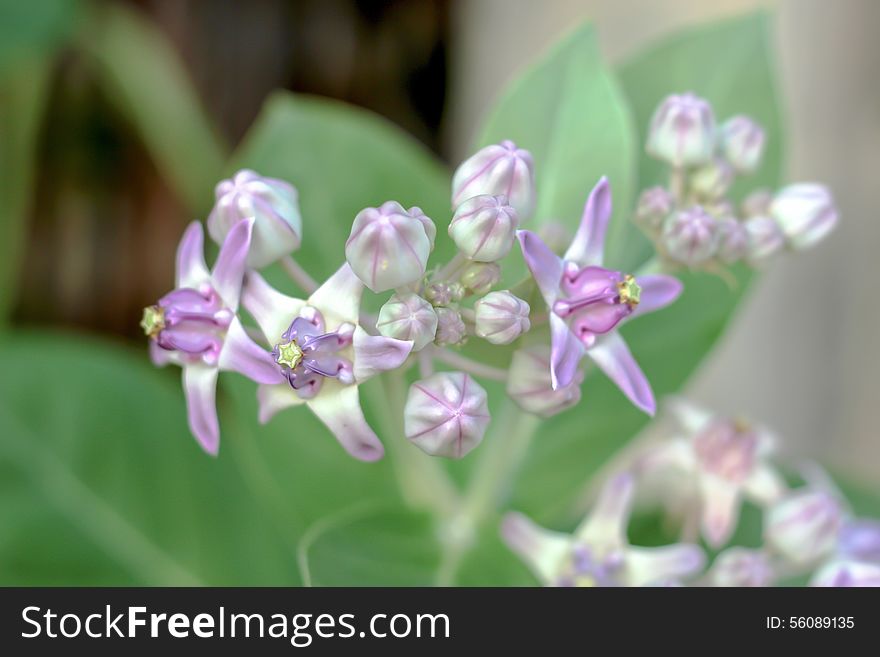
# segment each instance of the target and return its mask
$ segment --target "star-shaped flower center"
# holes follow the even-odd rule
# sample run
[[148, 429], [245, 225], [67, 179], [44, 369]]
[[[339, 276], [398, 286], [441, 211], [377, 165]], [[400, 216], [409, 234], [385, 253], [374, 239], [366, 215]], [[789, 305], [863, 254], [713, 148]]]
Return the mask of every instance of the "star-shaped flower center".
[[303, 352], [295, 340], [290, 340], [289, 342], [278, 344], [276, 347], [277, 355], [275, 360], [277, 364], [294, 369], [299, 365], [303, 358]]
[[632, 308], [638, 305], [640, 301], [641, 287], [638, 285], [634, 276], [627, 274], [622, 281], [617, 284], [619, 295], [620, 303], [627, 304]]
[[144, 331], [145, 335], [152, 339], [157, 339], [158, 335], [165, 327], [165, 310], [160, 306], [154, 305], [144, 308], [142, 318], [140, 325]]

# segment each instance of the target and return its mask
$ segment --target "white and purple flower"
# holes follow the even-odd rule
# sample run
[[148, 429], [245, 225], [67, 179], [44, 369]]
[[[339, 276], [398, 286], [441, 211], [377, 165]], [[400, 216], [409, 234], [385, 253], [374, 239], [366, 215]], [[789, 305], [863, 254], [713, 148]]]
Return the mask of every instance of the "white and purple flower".
[[552, 388], [567, 387], [574, 379], [581, 359], [587, 354], [609, 376], [637, 407], [650, 414], [655, 412], [655, 400], [647, 379], [616, 329], [623, 321], [664, 307], [676, 299], [682, 291], [682, 284], [673, 277], [662, 275], [635, 276], [602, 267], [606, 228], [611, 214], [611, 195], [608, 181], [603, 177], [592, 191], [586, 203], [580, 226], [564, 257], [559, 257], [533, 232], [522, 230], [517, 233], [525, 260], [548, 307], [552, 346], [550, 367]]
[[215, 456], [219, 449], [219, 425], [215, 401], [216, 385], [219, 370], [236, 371], [262, 384], [277, 383], [282, 380], [269, 354], [250, 339], [236, 315], [255, 219], [242, 219], [229, 230], [223, 242], [213, 271], [209, 271], [204, 260], [204, 233], [200, 222], [190, 223], [178, 247], [177, 258], [176, 289], [162, 297], [155, 305], [145, 308], [141, 325], [146, 335], [151, 338], [150, 351], [153, 362], [160, 366], [172, 363], [182, 366], [184, 391], [186, 397], [190, 429], [204, 450]]
[[385, 453], [382, 444], [366, 422], [359, 401], [358, 385], [378, 372], [398, 368], [412, 351], [413, 342], [369, 334], [358, 325], [360, 301], [364, 285], [348, 264], [344, 265], [305, 301], [289, 297], [272, 288], [258, 273], [248, 273], [241, 301], [255, 319], [269, 343], [273, 345], [272, 355], [273, 365], [280, 381], [272, 385], [261, 385], [258, 390], [259, 420], [265, 423], [279, 411], [289, 407], [304, 404], [322, 421], [351, 455], [365, 461], [376, 461]]

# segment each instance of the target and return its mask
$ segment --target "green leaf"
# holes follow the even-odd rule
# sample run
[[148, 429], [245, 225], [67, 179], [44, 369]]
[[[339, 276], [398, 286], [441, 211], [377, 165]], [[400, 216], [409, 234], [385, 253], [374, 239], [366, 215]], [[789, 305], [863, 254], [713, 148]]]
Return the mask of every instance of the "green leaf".
[[215, 460], [202, 453], [188, 431], [178, 368], [160, 372], [151, 366], [145, 352], [131, 353], [118, 347], [59, 333], [9, 337], [0, 344], [0, 368], [9, 375], [0, 378], [0, 523], [4, 528], [0, 544], [0, 584], [87, 585], [296, 584], [299, 580], [295, 563], [296, 541], [259, 493], [241, 451], [251, 448], [231, 431], [224, 435], [228, 453]]
[[0, 328], [6, 323], [14, 301], [18, 275], [24, 251], [27, 218], [32, 198], [39, 130], [48, 98], [52, 65], [51, 58], [47, 56], [30, 58], [5, 75], [0, 76], [0, 133], [3, 137], [0, 141], [0, 224]]
[[3, 77], [34, 58], [40, 59], [52, 52], [68, 37], [78, 17], [80, 3], [75, 0], [42, 0], [38, 2], [18, 2], [14, 0], [0, 1], [0, 77]]
[[202, 215], [209, 209], [213, 200], [213, 188], [219, 178], [227, 150], [203, 108], [182, 63], [172, 45], [159, 29], [136, 11], [118, 3], [103, 3], [93, 6], [77, 35], [77, 45], [92, 58], [98, 71], [99, 81], [109, 98], [134, 125], [161, 172], [168, 177], [168, 182], [188, 206], [191, 212]]
[[608, 234], [608, 261], [625, 267], [630, 241], [643, 239], [628, 221], [635, 183], [635, 131], [627, 105], [619, 86], [601, 60], [594, 31], [585, 25], [564, 40], [513, 84], [490, 116], [479, 141], [480, 146], [510, 139], [533, 153], [536, 174], [537, 202], [535, 217], [523, 226], [534, 230], [551, 221], [561, 222], [573, 232], [578, 227], [587, 195], [602, 175], [608, 176], [611, 182], [614, 205], [614, 218]]

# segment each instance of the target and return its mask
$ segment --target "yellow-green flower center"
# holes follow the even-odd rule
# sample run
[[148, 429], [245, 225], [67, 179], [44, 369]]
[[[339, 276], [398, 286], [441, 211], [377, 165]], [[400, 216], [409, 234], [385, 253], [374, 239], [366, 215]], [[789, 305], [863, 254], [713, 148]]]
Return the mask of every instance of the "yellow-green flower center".
[[286, 343], [277, 344], [277, 350], [276, 363], [294, 370], [299, 365], [303, 358], [303, 352], [294, 339]]
[[154, 305], [144, 308], [142, 318], [140, 325], [144, 331], [145, 335], [152, 339], [157, 339], [158, 335], [165, 327], [165, 309], [159, 306]]
[[634, 276], [627, 274], [622, 281], [617, 284], [620, 302], [628, 305], [632, 308], [638, 305], [640, 301], [641, 289]]

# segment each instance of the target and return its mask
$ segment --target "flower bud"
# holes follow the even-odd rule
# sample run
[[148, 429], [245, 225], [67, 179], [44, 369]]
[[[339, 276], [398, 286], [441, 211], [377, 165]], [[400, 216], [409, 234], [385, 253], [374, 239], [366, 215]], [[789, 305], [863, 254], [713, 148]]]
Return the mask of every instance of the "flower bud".
[[770, 214], [777, 222], [782, 229], [791, 248], [798, 250], [809, 248], [825, 237], [835, 226], [838, 220], [838, 212], [830, 193], [825, 186], [809, 183], [801, 183], [788, 186], [779, 191], [774, 198], [770, 208]]
[[442, 307], [434, 309], [438, 319], [437, 331], [435, 337], [435, 344], [440, 346], [455, 345], [463, 343], [466, 337], [466, 327], [459, 312], [453, 308]]
[[713, 585], [720, 587], [766, 587], [771, 585], [775, 579], [775, 575], [766, 554], [758, 550], [734, 547], [726, 550], [718, 555], [710, 571], [709, 576]]
[[759, 189], [749, 194], [741, 204], [743, 217], [748, 218], [755, 216], [767, 216], [769, 213], [769, 209], [773, 199], [773, 193], [768, 189]]
[[412, 283], [424, 277], [428, 257], [433, 245], [436, 229], [432, 221], [424, 215], [419, 208], [414, 207], [407, 211], [396, 201], [388, 201], [379, 208], [366, 208], [358, 213], [353, 223], [352, 230], [345, 247], [346, 258], [353, 271], [368, 288], [377, 293]]
[[569, 385], [553, 390], [551, 383], [550, 366], [551, 351], [549, 345], [541, 344], [515, 351], [511, 361], [507, 385], [507, 393], [522, 410], [544, 417], [551, 417], [577, 404], [581, 397], [580, 385], [584, 377], [583, 372], [578, 369], [573, 380]]
[[272, 178], [263, 177], [251, 170], [243, 169], [230, 179], [223, 180], [215, 188], [215, 204], [207, 220], [209, 234], [215, 242], [222, 245], [231, 228], [243, 219], [253, 217], [255, 220], [246, 262], [248, 267], [257, 268], [264, 267], [298, 248], [301, 240], [302, 224], [297, 190], [287, 182]]
[[464, 288], [459, 282], [445, 282], [441, 281], [428, 285], [425, 291], [425, 297], [435, 306], [446, 306], [459, 301], [464, 297]]
[[460, 283], [468, 293], [478, 295], [483, 295], [489, 292], [494, 285], [500, 280], [501, 274], [501, 269], [498, 264], [492, 263], [473, 262], [465, 267], [459, 279]]
[[518, 222], [516, 211], [508, 204], [506, 196], [481, 195], [469, 199], [459, 205], [448, 227], [449, 234], [460, 251], [473, 260], [480, 262], [493, 262], [506, 256], [512, 246]]
[[817, 571], [809, 583], [811, 587], [880, 587], [880, 565], [872, 563], [867, 563], [856, 561], [833, 561]]
[[638, 200], [635, 216], [636, 223], [643, 228], [653, 233], [659, 233], [665, 220], [674, 209], [674, 199], [668, 190], [660, 186], [656, 186], [643, 191]]
[[671, 95], [664, 99], [654, 113], [650, 125], [646, 148], [649, 154], [676, 167], [693, 166], [706, 163], [711, 159], [715, 137], [715, 118], [711, 107], [707, 101], [690, 93], [680, 95]]
[[746, 259], [753, 266], [762, 264], [770, 258], [780, 252], [785, 247], [785, 236], [777, 223], [771, 218], [764, 216], [756, 216], [748, 219], [743, 223], [748, 235], [748, 249]]
[[872, 561], [880, 563], [880, 520], [863, 519], [849, 522], [843, 527], [839, 537], [838, 551], [846, 557], [862, 561]]
[[529, 304], [505, 290], [490, 293], [476, 302], [475, 307], [476, 335], [494, 344], [508, 344], [530, 329], [529, 315], [530, 311]]
[[405, 436], [429, 455], [462, 458], [480, 443], [490, 420], [486, 391], [467, 374], [460, 372], [440, 372], [413, 384], [410, 388], [404, 411]]
[[669, 216], [664, 223], [662, 235], [662, 243], [667, 253], [676, 261], [689, 266], [698, 265], [710, 259], [715, 255], [718, 244], [718, 228], [716, 220], [698, 205]]
[[792, 493], [768, 509], [765, 516], [764, 537], [768, 547], [795, 564], [806, 565], [817, 562], [830, 554], [835, 546], [843, 520], [843, 509], [839, 501], [828, 492], [808, 490]]
[[394, 294], [380, 309], [376, 326], [381, 335], [391, 338], [413, 341], [413, 351], [418, 351], [434, 340], [438, 324], [438, 318], [431, 304], [414, 293]]
[[694, 172], [690, 182], [692, 189], [700, 198], [711, 201], [723, 198], [730, 188], [734, 179], [734, 171], [730, 164], [721, 159], [716, 159], [701, 167]]
[[728, 163], [739, 173], [748, 173], [753, 171], [760, 165], [763, 154], [765, 142], [765, 134], [763, 128], [749, 117], [740, 115], [730, 119], [723, 124], [719, 131], [719, 144], [721, 152]]
[[717, 258], [722, 262], [726, 264], [731, 264], [741, 259], [747, 254], [749, 245], [749, 238], [748, 233], [744, 225], [738, 220], [732, 216], [728, 216], [717, 221], [719, 240]]
[[535, 193], [532, 155], [527, 150], [519, 149], [512, 141], [506, 140], [499, 144], [487, 146], [463, 162], [454, 173], [452, 183], [452, 207], [456, 208], [465, 201], [474, 197], [484, 195], [505, 195], [510, 206], [514, 207], [520, 218], [529, 218], [534, 207]]

